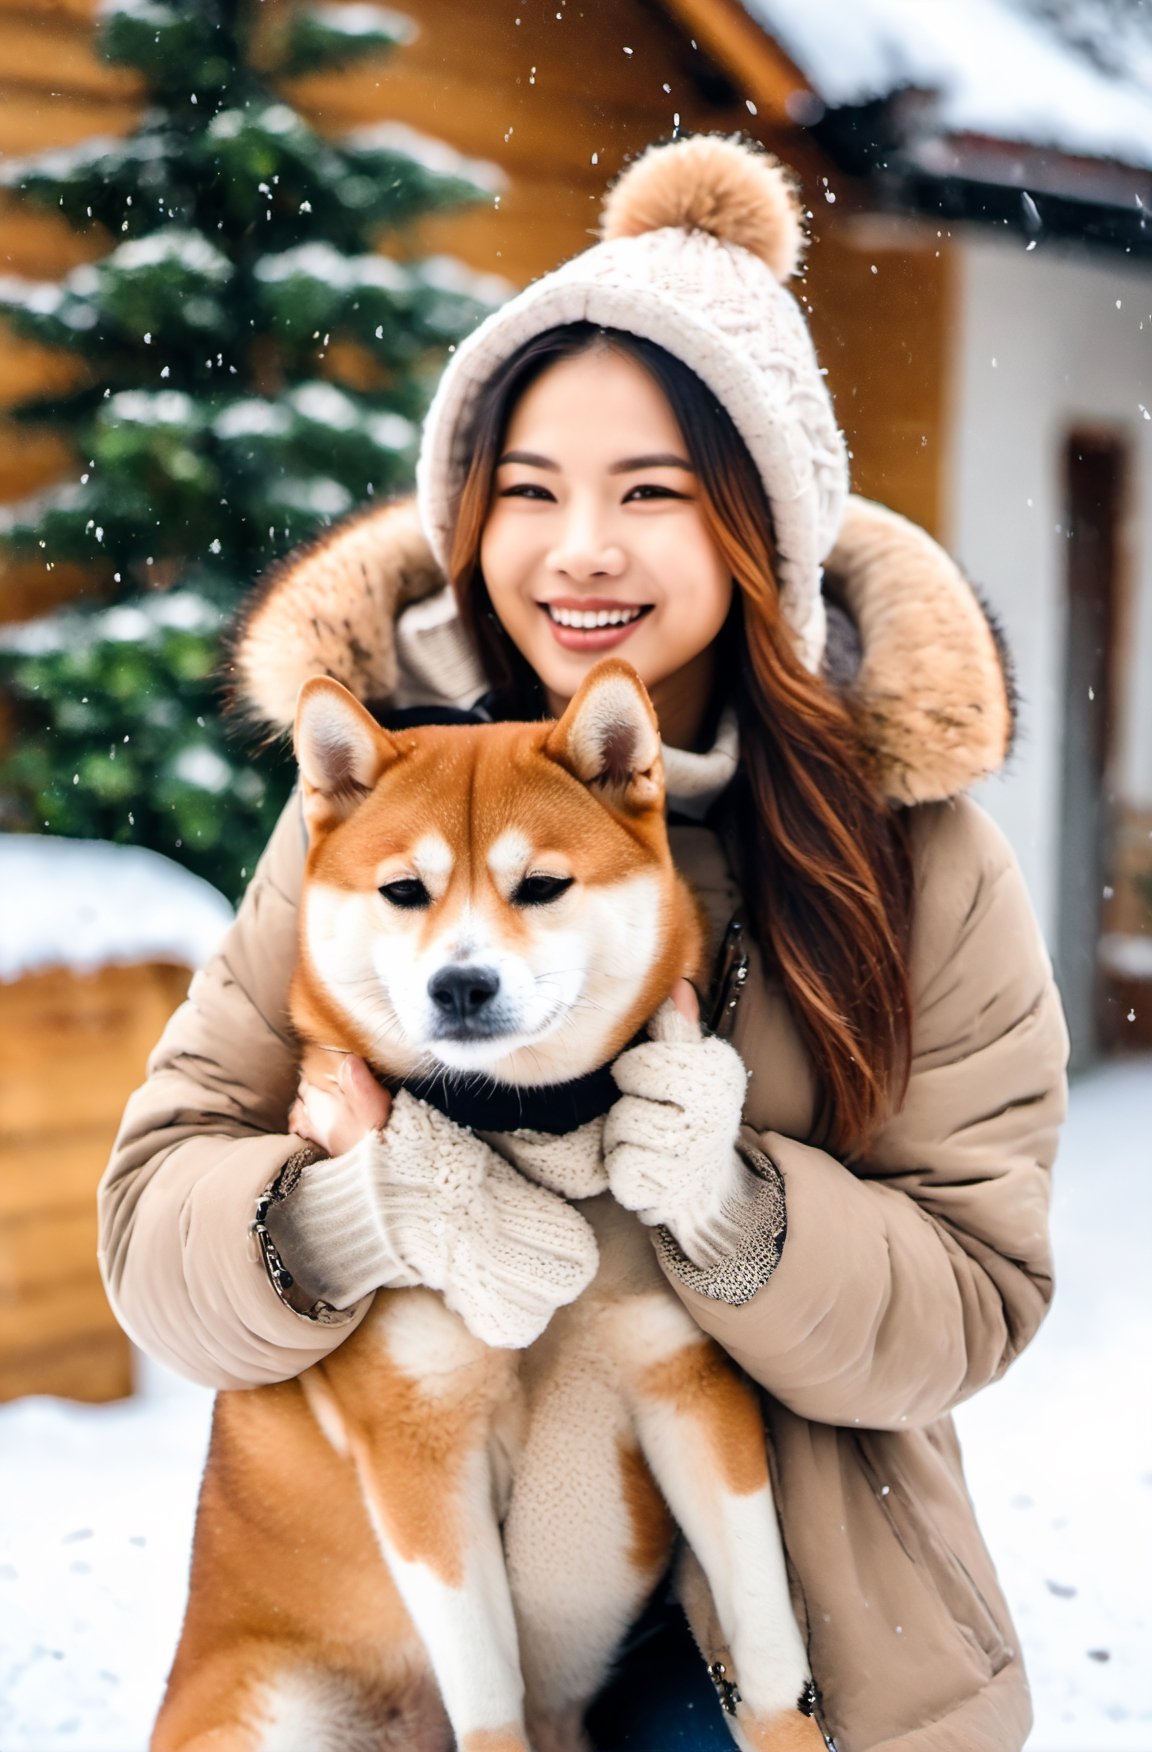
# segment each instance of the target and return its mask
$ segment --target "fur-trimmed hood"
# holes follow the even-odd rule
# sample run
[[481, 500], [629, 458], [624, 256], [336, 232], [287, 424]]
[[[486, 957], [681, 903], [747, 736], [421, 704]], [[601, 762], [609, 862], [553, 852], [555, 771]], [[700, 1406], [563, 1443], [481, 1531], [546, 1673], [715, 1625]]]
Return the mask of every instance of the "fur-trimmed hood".
[[[883, 793], [896, 804], [926, 803], [952, 797], [999, 769], [1011, 749], [1016, 706], [1009, 667], [995, 623], [953, 561], [924, 531], [882, 506], [852, 496], [826, 567], [824, 588], [834, 614], [825, 671], [858, 720]], [[311, 675], [332, 675], [366, 703], [470, 705], [486, 688], [486, 680], [456, 618], [451, 596], [422, 533], [413, 501], [401, 501], [360, 512], [273, 568], [255, 588], [238, 621], [232, 652], [232, 699], [245, 718], [276, 734], [291, 728], [299, 686]]]

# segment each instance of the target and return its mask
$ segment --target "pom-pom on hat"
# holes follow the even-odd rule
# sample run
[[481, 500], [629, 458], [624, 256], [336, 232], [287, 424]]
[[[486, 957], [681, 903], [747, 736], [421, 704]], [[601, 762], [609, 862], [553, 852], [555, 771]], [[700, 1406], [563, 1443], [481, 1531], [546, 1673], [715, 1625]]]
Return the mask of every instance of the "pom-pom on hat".
[[625, 171], [605, 199], [601, 241], [533, 283], [485, 321], [458, 349], [445, 371], [425, 422], [417, 479], [422, 524], [438, 562], [446, 566], [456, 510], [468, 463], [469, 432], [477, 396], [494, 371], [524, 344], [554, 326], [585, 322], [647, 338], [689, 366], [725, 407], [760, 473], [772, 512], [782, 607], [806, 666], [817, 670], [825, 643], [825, 616], [820, 590], [821, 564], [836, 539], [848, 491], [847, 455], [803, 315], [782, 282], [795, 273], [805, 241], [797, 195], [787, 172], [773, 157], [739, 140], [703, 134], [649, 149]]

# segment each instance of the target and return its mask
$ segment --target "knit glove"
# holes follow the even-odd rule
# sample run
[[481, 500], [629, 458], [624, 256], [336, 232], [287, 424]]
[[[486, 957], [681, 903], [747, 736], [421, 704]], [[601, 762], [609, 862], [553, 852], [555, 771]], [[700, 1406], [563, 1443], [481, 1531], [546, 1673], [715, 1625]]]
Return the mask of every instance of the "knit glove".
[[298, 1186], [268, 1218], [274, 1241], [296, 1280], [336, 1307], [348, 1306], [375, 1289], [425, 1285], [440, 1292], [477, 1338], [494, 1347], [521, 1348], [538, 1338], [556, 1309], [576, 1299], [594, 1276], [599, 1258], [593, 1232], [582, 1216], [561, 1198], [527, 1180], [477, 1136], [402, 1090], [397, 1093], [386, 1127], [370, 1133], [342, 1156], [315, 1162], [303, 1170]]
[[647, 1226], [665, 1225], [686, 1260], [705, 1271], [742, 1252], [748, 1244], [749, 1224], [758, 1208], [761, 1185], [734, 1147], [740, 1124], [748, 1073], [735, 1050], [723, 1040], [703, 1037], [699, 1024], [665, 1001], [650, 1022], [651, 1040], [624, 1052], [611, 1068], [622, 1095], [607, 1114], [604, 1137], [605, 1163], [611, 1190], [620, 1204], [636, 1213]]
[[531, 1180], [566, 1199], [580, 1200], [597, 1196], [609, 1190], [603, 1155], [604, 1120], [602, 1116], [589, 1121], [572, 1133], [552, 1134], [523, 1129], [503, 1134], [480, 1134], [498, 1148], [501, 1155]]

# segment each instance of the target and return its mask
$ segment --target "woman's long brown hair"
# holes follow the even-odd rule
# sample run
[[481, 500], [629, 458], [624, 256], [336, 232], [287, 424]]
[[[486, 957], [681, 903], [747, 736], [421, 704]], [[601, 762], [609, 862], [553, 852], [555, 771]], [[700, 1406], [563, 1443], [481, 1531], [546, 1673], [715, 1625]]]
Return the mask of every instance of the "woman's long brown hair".
[[703, 514], [738, 587], [725, 632], [733, 662], [721, 662], [738, 718], [741, 758], [731, 812], [749, 921], [768, 965], [778, 972], [813, 1064], [818, 1094], [814, 1139], [848, 1157], [858, 1154], [903, 1097], [908, 1077], [910, 1016], [907, 962], [912, 881], [903, 817], [879, 796], [850, 711], [823, 681], [804, 669], [780, 609], [770, 508], [754, 464], [727, 414], [693, 372], [653, 342], [579, 323], [547, 332], [522, 347], [487, 384], [474, 412], [468, 440], [470, 461], [456, 517], [449, 572], [464, 620], [490, 677], [499, 714], [514, 718], [547, 715], [540, 684], [493, 614], [479, 563], [480, 540], [490, 505], [496, 464], [512, 409], [521, 394], [548, 366], [597, 346], [609, 346], [642, 364], [666, 395], [696, 472]]

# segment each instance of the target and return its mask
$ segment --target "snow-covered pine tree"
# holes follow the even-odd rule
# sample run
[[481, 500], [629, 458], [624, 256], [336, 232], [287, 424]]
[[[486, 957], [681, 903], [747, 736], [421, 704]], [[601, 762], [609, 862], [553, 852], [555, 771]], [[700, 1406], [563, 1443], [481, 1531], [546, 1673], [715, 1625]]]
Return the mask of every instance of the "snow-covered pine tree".
[[273, 558], [370, 495], [391, 493], [410, 479], [417, 422], [445, 348], [473, 325], [498, 290], [446, 257], [399, 263], [376, 253], [381, 239], [411, 219], [491, 193], [491, 175], [435, 142], [388, 124], [334, 141], [321, 138], [283, 98], [276, 83], [287, 76], [399, 47], [411, 32], [407, 20], [372, 5], [260, 7], [257, 0], [111, 0], [98, 27], [103, 54], [141, 74], [149, 99], [137, 133], [0, 165], [0, 185], [63, 214], [73, 226], [103, 225], [114, 245], [105, 257], [50, 284], [0, 280], [0, 314], [21, 334], [80, 356], [84, 385], [68, 397], [25, 405], [20, 416], [68, 432], [77, 447], [77, 478], [0, 512], [0, 540], [52, 567], [66, 561], [92, 567], [85, 603], [6, 632], [0, 642], [0, 679], [13, 704], [13, 721], [0, 764], [0, 826], [150, 844], [236, 895], [292, 780], [289, 761], [233, 745], [222, 722], [216, 673], [220, 634], [242, 593]]

